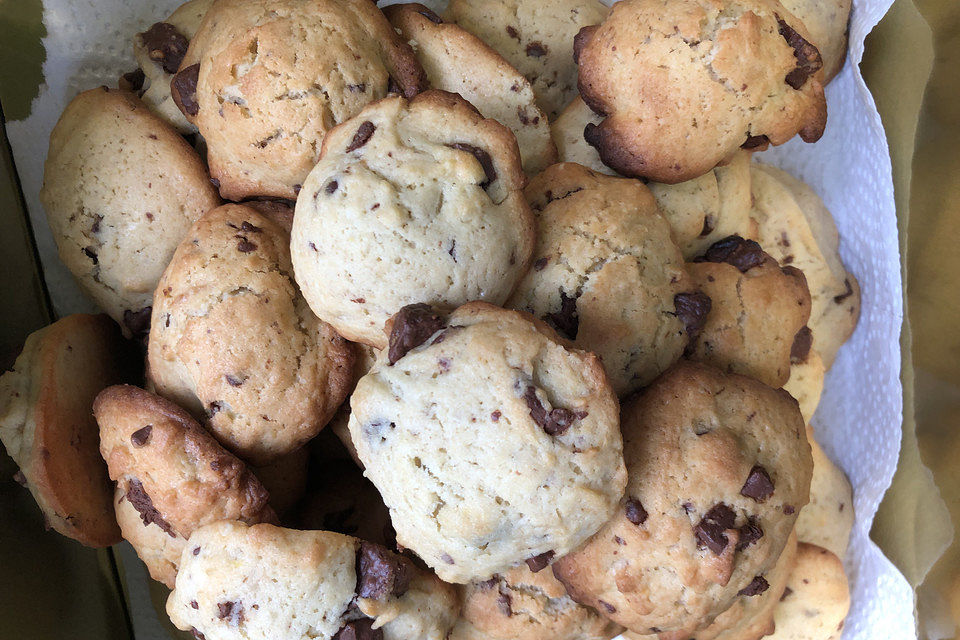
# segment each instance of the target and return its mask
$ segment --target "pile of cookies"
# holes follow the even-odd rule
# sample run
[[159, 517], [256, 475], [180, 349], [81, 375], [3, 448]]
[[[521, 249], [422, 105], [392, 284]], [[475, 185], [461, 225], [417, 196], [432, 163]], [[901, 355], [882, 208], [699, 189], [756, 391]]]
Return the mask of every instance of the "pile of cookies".
[[860, 289], [839, 259], [837, 227], [817, 195], [795, 177], [750, 158], [753, 152], [791, 139], [818, 140], [827, 121], [823, 87], [842, 65], [849, 4], [778, 0], [622, 0], [610, 8], [597, 0], [452, 0], [445, 7], [352, 0], [192, 0], [133, 38], [138, 70], [74, 98], [52, 132], [41, 197], [63, 261], [106, 315], [71, 315], [30, 336], [12, 370], [0, 377], [0, 436], [52, 529], [92, 547], [129, 541], [155, 579], [172, 589], [165, 608], [175, 626], [206, 640], [300, 638], [351, 640], [604, 640], [614, 637], [677, 639], [838, 638], [850, 602], [842, 562], [853, 521], [851, 485], [819, 448], [809, 425], [829, 366], [857, 323]]

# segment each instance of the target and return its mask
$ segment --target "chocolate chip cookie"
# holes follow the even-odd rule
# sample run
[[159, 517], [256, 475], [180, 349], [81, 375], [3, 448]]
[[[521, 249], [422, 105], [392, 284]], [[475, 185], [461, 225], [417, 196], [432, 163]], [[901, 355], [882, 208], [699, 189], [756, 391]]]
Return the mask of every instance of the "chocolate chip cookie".
[[557, 160], [557, 154], [546, 115], [537, 104], [530, 82], [497, 52], [481, 40], [454, 23], [446, 22], [430, 9], [418, 3], [392, 5], [383, 10], [390, 22], [413, 47], [432, 88], [458, 94], [475, 106], [486, 117], [496, 120], [509, 127], [517, 139], [524, 172], [533, 176]]
[[151, 578], [173, 589], [181, 556], [187, 539], [175, 532], [170, 533], [152, 519], [144, 521], [134, 501], [127, 500], [127, 491], [118, 487], [114, 493], [114, 508], [116, 520], [124, 540], [128, 541], [146, 567]]
[[219, 639], [242, 638], [249, 640], [317, 638], [403, 640], [413, 638], [443, 640], [455, 619], [459, 604], [454, 590], [405, 558], [376, 545], [336, 533], [321, 531], [300, 531], [264, 524], [249, 526], [242, 523], [225, 521], [202, 527], [191, 536], [182, 557], [181, 568], [165, 609], [176, 627]]
[[533, 265], [509, 298], [506, 306], [532, 313], [580, 348], [598, 354], [614, 389], [621, 397], [648, 383], [679, 359], [688, 343], [690, 333], [702, 325], [705, 315], [685, 314], [684, 300], [699, 297], [695, 285], [686, 272], [683, 257], [671, 238], [671, 229], [658, 210], [651, 192], [639, 181], [602, 175], [571, 162], [552, 166], [532, 180], [525, 192], [537, 219], [538, 237], [532, 260]]
[[120, 533], [113, 515], [112, 498], [113, 490], [99, 451], [99, 432], [92, 414], [93, 398], [107, 386], [133, 380], [137, 355], [125, 342], [116, 324], [104, 315], [77, 314], [68, 316], [30, 335], [12, 369], [0, 376], [0, 437], [7, 452], [19, 468], [18, 479], [33, 495], [49, 527], [88, 546], [105, 547], [120, 541]]
[[803, 336], [799, 343], [795, 340], [794, 345], [800, 349], [792, 349], [789, 380], [782, 387], [797, 400], [802, 414], [806, 423], [809, 424], [819, 404], [824, 383], [825, 369], [822, 359], [818, 353], [810, 347], [807, 351], [806, 357], [802, 357]]
[[475, 299], [502, 305], [527, 266], [534, 242], [534, 219], [522, 192], [525, 182], [514, 135], [500, 123], [482, 117], [468, 102], [453, 94], [432, 90], [408, 100], [396, 95], [373, 104], [326, 136], [320, 161], [311, 172], [297, 201], [291, 245], [295, 276], [313, 312], [347, 338], [379, 348], [387, 346], [383, 323], [405, 305], [423, 301], [453, 307]]
[[775, 631], [767, 640], [835, 640], [841, 637], [845, 619], [850, 607], [850, 597], [847, 579], [840, 559], [829, 551], [815, 545], [802, 542], [798, 546], [797, 560], [783, 596], [775, 609]]
[[196, 125], [207, 143], [210, 171], [225, 199], [237, 200], [251, 196], [294, 198], [319, 157], [321, 141], [331, 128], [357, 114], [363, 106], [396, 90], [410, 97], [426, 87], [424, 75], [410, 47], [399, 38], [375, 4], [369, 0], [217, 0], [203, 20], [171, 85], [173, 96], [188, 119]]
[[845, 473], [828, 457], [816, 440], [813, 428], [807, 425], [807, 437], [811, 447], [813, 462], [813, 473], [811, 483], [809, 504], [801, 511], [796, 528], [799, 541], [815, 544], [828, 550], [841, 559], [845, 558], [855, 517], [851, 484]]
[[852, 4], [851, 0], [784, 0], [780, 3], [807, 27], [811, 41], [821, 54], [823, 62], [824, 84], [829, 83], [840, 71], [846, 59], [847, 39], [849, 27], [849, 18]]
[[158, 394], [172, 400], [206, 420], [205, 424], [225, 447], [258, 467], [267, 465], [303, 446], [323, 428], [350, 390], [354, 355], [351, 346], [328, 325], [314, 316], [295, 285], [289, 253], [289, 236], [283, 222], [243, 205], [230, 204], [214, 209], [196, 223], [178, 248], [157, 287], [148, 352], [150, 378]]
[[154, 289], [175, 248], [195, 220], [220, 202], [199, 156], [178, 133], [129, 92], [100, 88], [81, 93], [69, 104], [53, 130], [44, 168], [44, 183], [40, 195], [62, 261], [73, 274], [82, 290], [123, 327], [125, 335], [146, 336]]
[[551, 328], [525, 313], [504, 310], [482, 302], [472, 302], [446, 317], [426, 305], [407, 306], [392, 320], [388, 352], [359, 383], [351, 399], [350, 432], [369, 479], [376, 485], [389, 509], [399, 544], [416, 552], [444, 581], [462, 583], [490, 578], [524, 562], [536, 572], [581, 544], [611, 516], [621, 496], [625, 480], [616, 399], [596, 355], [570, 348]]
[[589, 124], [584, 132], [587, 142], [597, 149], [604, 163], [624, 175], [675, 184], [704, 174], [745, 145], [750, 148], [770, 144], [782, 144], [798, 133], [805, 142], [817, 141], [824, 131], [826, 116], [821, 57], [802, 23], [774, 0], [624, 0], [615, 4], [601, 25], [582, 29], [577, 36], [574, 50], [579, 66], [579, 89], [585, 103], [604, 120], [598, 125]]
[[607, 617], [637, 633], [695, 634], [728, 608], [742, 595], [763, 593], [766, 573], [772, 569], [785, 547], [800, 510], [808, 499], [812, 464], [801, 415], [790, 395], [743, 376], [725, 373], [701, 364], [681, 362], [641, 393], [623, 404], [621, 421], [628, 474], [626, 493], [612, 519], [581, 548], [553, 564], [553, 571], [576, 601], [597, 609]]

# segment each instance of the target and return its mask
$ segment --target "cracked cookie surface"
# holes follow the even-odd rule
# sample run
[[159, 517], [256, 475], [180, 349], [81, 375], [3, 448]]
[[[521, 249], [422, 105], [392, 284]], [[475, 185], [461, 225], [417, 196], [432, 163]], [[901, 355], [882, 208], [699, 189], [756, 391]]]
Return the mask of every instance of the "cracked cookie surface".
[[658, 211], [657, 204], [649, 190], [639, 181], [602, 175], [574, 163], [563, 163], [551, 167], [533, 179], [524, 192], [537, 219], [538, 236], [531, 267], [506, 303], [508, 307], [527, 311], [544, 321], [579, 348], [598, 354], [614, 389], [621, 397], [647, 384], [680, 358], [688, 342], [687, 328], [676, 310], [675, 295], [695, 292], [695, 285], [687, 274], [682, 255], [672, 239], [670, 227]]
[[704, 365], [683, 361], [623, 405], [621, 422], [628, 479], [625, 495], [612, 519], [581, 548], [553, 564], [554, 572], [574, 599], [604, 613], [607, 617], [639, 634], [674, 632], [693, 635], [732, 605], [742, 591], [760, 591], [749, 586], [771, 569], [787, 543], [800, 509], [807, 503], [812, 464], [801, 415], [794, 400], [789, 395], [742, 376], [724, 373]]
[[549, 327], [528, 315], [477, 302], [465, 305], [444, 319], [425, 310], [401, 314], [393, 322], [390, 336], [421, 336], [404, 344], [423, 343], [397, 358], [382, 356], [371, 372], [361, 379], [351, 400], [350, 432], [368, 476], [381, 493], [390, 511], [399, 544], [416, 552], [444, 581], [461, 583], [487, 579], [525, 561], [532, 568], [545, 570], [552, 558], [562, 556], [584, 541], [608, 519], [621, 496], [624, 480], [617, 401], [596, 355], [569, 348]]
[[384, 322], [405, 305], [421, 302], [453, 307], [475, 299], [502, 305], [526, 267], [534, 241], [534, 219], [522, 192], [525, 182], [514, 137], [505, 126], [483, 117], [461, 97], [432, 89], [410, 100], [393, 96], [366, 107], [358, 116], [331, 131], [325, 138], [321, 160], [309, 175], [298, 198], [290, 250], [298, 283], [314, 312], [349, 339], [380, 348], [385, 346]]
[[155, 115], [131, 93], [101, 88], [80, 93], [67, 107], [52, 132], [44, 170], [44, 183], [40, 195], [61, 259], [74, 276], [81, 289], [123, 327], [125, 335], [145, 336], [155, 287], [174, 250], [195, 220], [220, 202], [199, 156], [175, 130]]
[[798, 133], [808, 143], [821, 137], [827, 120], [820, 57], [801, 22], [774, 0], [626, 0], [616, 3], [600, 27], [579, 32], [575, 52], [578, 60], [580, 94], [593, 111], [605, 119], [598, 125], [588, 124], [585, 137], [599, 152], [604, 163], [625, 175], [675, 184], [704, 174], [746, 144], [782, 144]]
[[329, 129], [355, 115], [364, 105], [387, 95], [393, 89], [411, 97], [425, 86], [422, 72], [410, 47], [399, 38], [371, 0], [220, 0], [212, 6], [192, 41], [174, 83], [182, 106], [207, 142], [211, 176], [219, 181], [222, 196], [234, 200], [256, 195], [293, 198], [319, 157], [321, 142]]
[[197, 222], [179, 247], [157, 287], [148, 353], [150, 378], [158, 394], [171, 399], [206, 420], [209, 429], [226, 448], [257, 465], [266, 465], [302, 446], [325, 426], [349, 391], [354, 357], [352, 347], [327, 324], [314, 317], [294, 282], [289, 253], [289, 237], [284, 218], [262, 214], [248, 206], [231, 204], [214, 209]]

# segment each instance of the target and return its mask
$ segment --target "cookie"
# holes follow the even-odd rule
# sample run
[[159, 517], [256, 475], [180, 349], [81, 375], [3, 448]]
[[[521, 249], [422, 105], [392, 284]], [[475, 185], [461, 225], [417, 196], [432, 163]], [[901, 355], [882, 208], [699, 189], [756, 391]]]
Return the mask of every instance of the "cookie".
[[846, 59], [847, 39], [849, 27], [849, 18], [852, 4], [851, 0], [782, 0], [781, 4], [792, 14], [804, 24], [810, 35], [810, 40], [820, 52], [823, 62], [824, 84], [829, 83], [840, 71]]
[[[648, 182], [648, 186], [656, 199], [662, 215], [671, 225], [674, 240], [687, 260], [701, 254], [716, 241], [734, 234], [753, 239], [753, 226], [750, 219], [751, 198], [750, 191], [750, 152], [738, 151], [727, 161], [701, 176], [676, 184]], [[603, 119], [595, 115], [580, 97], [576, 97], [550, 126], [562, 161], [579, 163], [599, 173], [618, 175], [603, 163], [597, 151], [587, 143], [584, 137], [584, 129], [588, 123], [599, 124]]]
[[133, 37], [133, 52], [138, 65], [144, 77], [140, 97], [150, 110], [183, 134], [193, 134], [197, 132], [196, 127], [186, 119], [172, 98], [170, 85], [187, 51], [189, 43], [198, 29], [202, 20], [214, 0], [190, 0], [177, 8], [167, 19], [152, 25]]
[[530, 82], [491, 47], [456, 24], [445, 22], [435, 13], [420, 3], [393, 5], [383, 11], [391, 23], [413, 48], [432, 88], [458, 94], [476, 107], [484, 117], [496, 120], [508, 127], [517, 138], [523, 169], [529, 175], [535, 175], [557, 160], [557, 151], [551, 136], [547, 115], [537, 104]]
[[788, 380], [782, 387], [797, 400], [805, 422], [809, 425], [819, 403], [824, 383], [825, 369], [822, 359], [818, 353], [812, 348], [808, 350], [806, 358], [802, 358], [800, 353], [791, 355], [790, 375]]
[[302, 447], [265, 466], [251, 467], [251, 470], [267, 491], [269, 496], [269, 505], [282, 518], [291, 512], [294, 507], [304, 496], [307, 484], [308, 476], [309, 451], [307, 447]]
[[553, 571], [573, 598], [637, 633], [693, 634], [710, 623], [742, 595], [763, 593], [766, 578], [784, 549], [799, 512], [808, 500], [812, 463], [797, 403], [781, 390], [772, 389], [755, 380], [699, 364], [682, 361], [638, 395], [623, 403], [621, 420], [628, 477], [626, 492], [613, 518], [581, 548], [554, 563]]
[[83, 92], [71, 101], [53, 130], [44, 167], [44, 181], [40, 196], [62, 261], [72, 273], [81, 289], [123, 327], [125, 335], [146, 336], [154, 289], [177, 245], [197, 218], [220, 203], [200, 158], [181, 136], [130, 93], [102, 88]]
[[291, 245], [295, 276], [314, 313], [348, 339], [383, 349], [386, 345], [384, 322], [406, 304], [425, 302], [453, 307], [476, 299], [502, 305], [525, 270], [534, 242], [534, 220], [522, 192], [525, 182], [514, 136], [505, 126], [483, 117], [461, 97], [432, 89], [409, 101], [396, 95], [368, 106], [354, 118], [332, 130], [325, 139], [320, 161], [307, 178], [297, 202]]
[[146, 567], [151, 578], [173, 589], [181, 556], [187, 540], [177, 533], [171, 535], [152, 520], [145, 523], [134, 503], [127, 499], [127, 491], [117, 487], [114, 494], [114, 504], [115, 514], [123, 539], [128, 541]]
[[538, 102], [551, 119], [555, 118], [565, 105], [577, 95], [577, 68], [573, 61], [574, 38], [581, 28], [601, 22], [610, 10], [598, 0], [451, 0], [446, 16], [491, 46], [530, 81]]
[[800, 541], [798, 547], [797, 560], [783, 596], [775, 609], [775, 632], [768, 636], [766, 640], [836, 640], [841, 637], [845, 619], [850, 605], [849, 587], [842, 563], [838, 557], [826, 549]]
[[548, 326], [523, 313], [501, 309], [480, 301], [461, 306], [446, 319], [425, 305], [406, 306], [391, 323], [390, 346], [359, 384], [351, 399], [350, 433], [366, 471], [388, 506], [399, 544], [413, 551], [445, 581], [458, 583], [485, 580], [525, 561], [532, 570], [541, 570], [582, 543], [610, 517], [622, 494], [625, 480], [616, 399], [596, 355], [570, 348]]
[[552, 166], [532, 180], [524, 191], [537, 219], [538, 235], [531, 268], [517, 286], [505, 306], [533, 313], [580, 348], [598, 354], [615, 391], [621, 397], [647, 384], [679, 359], [688, 343], [688, 322], [693, 330], [703, 318], [685, 315], [684, 300], [697, 297], [695, 286], [687, 274], [682, 255], [672, 240], [670, 227], [660, 215], [652, 193], [640, 181], [601, 175], [577, 164], [565, 163]]
[[619, 634], [622, 629], [591, 608], [582, 606], [572, 600], [550, 571], [533, 572], [527, 566], [517, 566], [484, 582], [471, 583], [461, 587], [462, 607], [460, 618], [449, 636], [449, 640], [607, 640]]
[[[342, 403], [337, 412], [328, 424], [328, 428], [332, 431], [341, 442], [353, 461], [362, 469], [363, 465], [358, 456], [349, 432], [348, 424], [351, 411], [349, 399]], [[379, 354], [379, 350], [369, 346], [355, 343], [354, 348], [357, 356], [354, 365], [354, 380], [350, 391], [362, 377], [371, 370]]]
[[194, 38], [171, 86], [175, 101], [207, 142], [210, 171], [225, 199], [238, 200], [251, 196], [272, 196], [293, 199], [319, 157], [321, 142], [330, 129], [356, 115], [367, 104], [397, 90], [409, 97], [426, 87], [425, 77], [410, 47], [400, 39], [371, 0], [218, 0], [209, 10]]
[[581, 30], [576, 39], [575, 54], [579, 67], [579, 88], [586, 105], [605, 119], [598, 125], [588, 124], [584, 132], [587, 142], [597, 149], [604, 163], [624, 175], [675, 184], [704, 174], [744, 146], [751, 148], [768, 144], [780, 145], [798, 133], [805, 142], [814, 142], [821, 137], [827, 120], [821, 58], [802, 23], [774, 0], [626, 0], [616, 3], [600, 26]]
[[170, 402], [136, 387], [121, 385], [107, 388], [97, 396], [93, 410], [100, 428], [100, 452], [107, 464], [110, 476], [131, 506], [139, 512], [143, 527], [155, 525], [170, 537], [188, 538], [195, 529], [208, 523], [226, 519], [251, 523], [275, 521], [276, 516], [268, 504], [268, 494], [259, 481], [241, 461], [220, 446], [187, 412]]
[[99, 452], [99, 432], [91, 410], [95, 396], [105, 387], [133, 379], [136, 356], [123, 340], [119, 328], [106, 316], [78, 314], [68, 316], [28, 336], [23, 348], [12, 369], [0, 376], [0, 437], [7, 452], [19, 468], [17, 479], [29, 489], [42, 512], [48, 527], [87, 546], [106, 547], [120, 541], [120, 532], [113, 516], [112, 487]]
[[809, 503], [801, 512], [797, 522], [797, 534], [800, 541], [817, 545], [830, 551], [842, 560], [846, 557], [846, 553], [855, 517], [851, 484], [845, 473], [827, 456], [816, 440], [814, 430], [808, 424], [807, 435], [811, 447], [813, 460], [813, 474], [811, 483]]
[[839, 236], [832, 216], [812, 189], [784, 171], [755, 162], [751, 167], [751, 186], [754, 203], [751, 215], [758, 225], [758, 239], [762, 246], [782, 264], [794, 266], [805, 273], [811, 296], [811, 317], [809, 325], [813, 333], [812, 347], [820, 354], [827, 369], [831, 367], [841, 345], [850, 337], [858, 321], [860, 306], [860, 290], [856, 279], [844, 266], [839, 255]]
[[314, 317], [294, 282], [289, 253], [289, 235], [283, 224], [244, 205], [227, 204], [208, 213], [191, 228], [160, 280], [155, 298], [148, 352], [150, 378], [157, 393], [188, 409], [196, 416], [206, 416], [206, 425], [227, 449], [258, 466], [266, 466], [304, 445], [321, 430], [350, 391], [353, 348], [328, 325]]
[[332, 532], [285, 529], [266, 524], [252, 526], [226, 521], [202, 527], [191, 536], [182, 557], [176, 585], [165, 606], [176, 627], [218, 639], [243, 638], [247, 640], [317, 638], [402, 640], [406, 639], [443, 640], [455, 620], [458, 604], [454, 589], [385, 548]]
[[692, 360], [710, 364], [729, 372], [750, 376], [770, 386], [781, 387], [790, 377], [792, 359], [806, 360], [812, 339], [806, 326], [810, 313], [810, 297], [803, 273], [792, 266], [782, 267], [755, 242], [736, 236], [731, 236], [712, 245], [703, 256], [687, 266], [694, 283], [711, 301], [710, 311], [696, 340], [687, 351]]

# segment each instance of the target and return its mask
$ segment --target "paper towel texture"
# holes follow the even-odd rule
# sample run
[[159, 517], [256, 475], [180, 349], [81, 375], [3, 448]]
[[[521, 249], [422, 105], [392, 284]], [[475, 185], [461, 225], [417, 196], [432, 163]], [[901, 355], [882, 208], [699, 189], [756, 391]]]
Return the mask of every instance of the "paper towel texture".
[[[856, 519], [846, 565], [852, 589], [852, 605], [843, 636], [849, 640], [903, 639], [915, 637], [913, 594], [907, 582], [869, 539], [870, 524], [897, 465], [902, 405], [899, 335], [903, 315], [900, 261], [890, 159], [879, 116], [857, 66], [862, 58], [864, 38], [888, 9], [892, 0], [854, 0], [848, 57], [843, 71], [827, 88], [829, 116], [826, 132], [820, 142], [810, 146], [797, 140], [762, 154], [762, 160], [790, 171], [814, 187], [835, 216], [841, 236], [841, 252], [848, 269], [856, 275], [863, 291], [860, 324], [828, 375], [821, 405], [812, 423], [825, 451], [847, 472], [854, 487]], [[47, 138], [65, 104], [80, 90], [102, 84], [115, 85], [117, 77], [134, 66], [130, 42], [132, 35], [166, 16], [180, 3], [176, 0], [45, 0], [46, 49], [45, 82], [27, 120], [6, 123], [7, 129], [30, 214], [50, 294], [58, 315], [91, 309], [60, 262], [38, 198]], [[138, 638], [163, 638], [157, 619], [150, 620], [146, 606], [134, 606]]]

